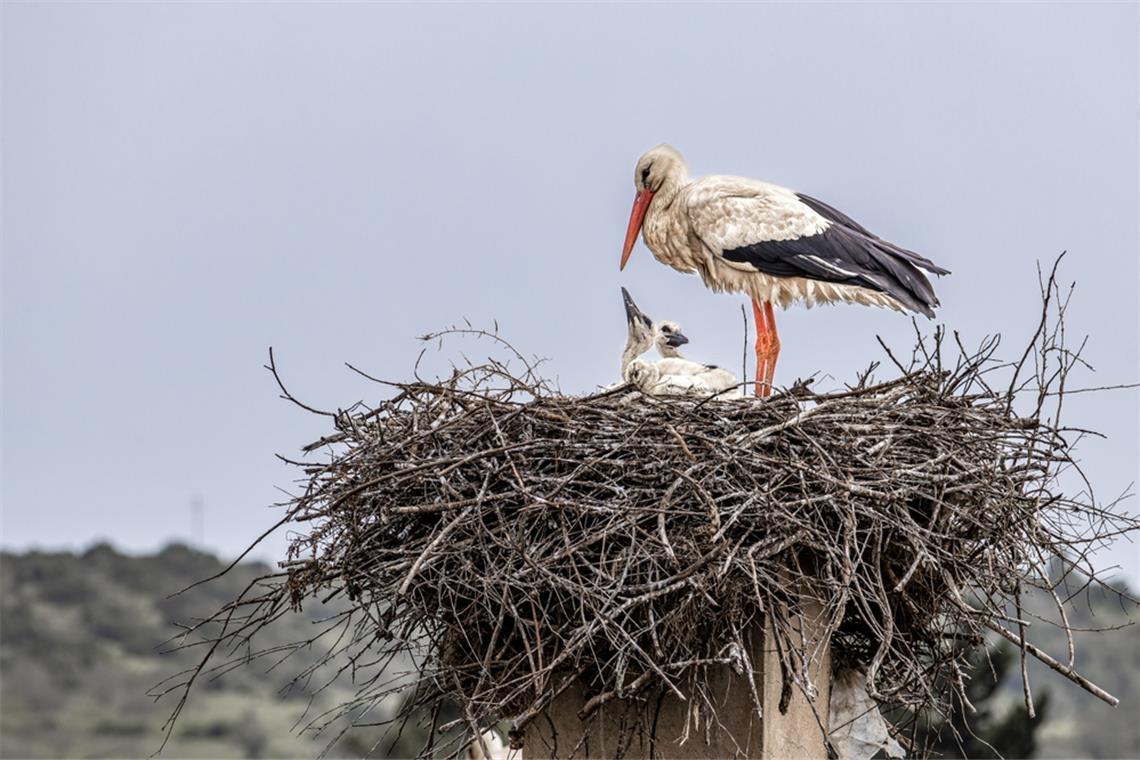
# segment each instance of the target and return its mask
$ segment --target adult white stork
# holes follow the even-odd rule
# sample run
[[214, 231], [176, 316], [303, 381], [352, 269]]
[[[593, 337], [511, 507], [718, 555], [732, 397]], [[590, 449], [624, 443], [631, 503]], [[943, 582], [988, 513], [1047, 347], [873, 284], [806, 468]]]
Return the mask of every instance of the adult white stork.
[[620, 263], [623, 270], [640, 233], [657, 260], [685, 273], [698, 272], [706, 286], [717, 292], [739, 292], [751, 297], [756, 325], [756, 396], [769, 396], [780, 347], [773, 306], [786, 307], [797, 300], [810, 305], [841, 301], [913, 311], [932, 317], [939, 302], [924, 271], [940, 275], [950, 273], [924, 257], [879, 238], [846, 215], [818, 200], [766, 182], [731, 176], [712, 176], [692, 180], [682, 155], [670, 145], [659, 145], [640, 156], [634, 174], [636, 194]]

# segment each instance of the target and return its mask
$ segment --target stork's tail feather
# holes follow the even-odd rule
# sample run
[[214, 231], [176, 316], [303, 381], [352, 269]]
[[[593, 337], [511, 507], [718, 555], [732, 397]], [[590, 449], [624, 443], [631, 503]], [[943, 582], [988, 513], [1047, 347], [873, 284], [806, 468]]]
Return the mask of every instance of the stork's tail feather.
[[885, 240], [877, 239], [880, 247], [918, 267], [932, 274], [941, 276], [951, 274], [949, 270], [943, 268], [935, 264], [930, 260], [915, 252], [895, 245]]
[[923, 269], [938, 274], [950, 274], [947, 270], [941, 269], [925, 258], [881, 240], [875, 239], [873, 247], [875, 257], [883, 268], [891, 275], [888, 282], [880, 283], [883, 290], [907, 307], [930, 318], [935, 318], [934, 307], [941, 305], [931, 283]]
[[846, 227], [834, 225], [823, 233], [822, 237], [833, 236], [837, 245], [848, 253], [860, 280], [866, 285], [889, 295], [907, 308], [931, 318], [939, 302], [932, 285], [924, 270], [937, 274], [949, 274], [948, 270], [943, 269], [919, 254], [872, 235], [867, 235]]

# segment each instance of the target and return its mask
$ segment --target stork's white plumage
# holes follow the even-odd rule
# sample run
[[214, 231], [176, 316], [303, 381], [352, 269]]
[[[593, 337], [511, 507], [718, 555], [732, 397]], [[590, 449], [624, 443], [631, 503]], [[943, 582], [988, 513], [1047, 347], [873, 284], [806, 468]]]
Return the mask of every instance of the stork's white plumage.
[[741, 292], [752, 299], [757, 328], [756, 395], [769, 396], [780, 346], [772, 305], [786, 307], [796, 301], [810, 305], [841, 301], [913, 311], [931, 317], [938, 300], [924, 271], [936, 274], [949, 274], [926, 258], [881, 239], [839, 211], [818, 200], [775, 185], [740, 177], [718, 176], [691, 179], [683, 156], [669, 145], [660, 145], [645, 153], [637, 163], [634, 180], [637, 191], [621, 259], [623, 269], [640, 233], [656, 259], [680, 271], [699, 274], [707, 287], [715, 291]]

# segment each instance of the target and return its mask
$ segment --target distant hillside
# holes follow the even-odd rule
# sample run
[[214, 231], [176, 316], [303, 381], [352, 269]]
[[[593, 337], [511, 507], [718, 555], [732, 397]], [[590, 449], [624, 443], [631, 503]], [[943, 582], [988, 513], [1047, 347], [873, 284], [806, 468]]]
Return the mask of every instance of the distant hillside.
[[[1067, 610], [1072, 628], [1088, 630], [1075, 632], [1076, 666], [1081, 673], [1119, 698], [1120, 705], [1114, 708], [1100, 701], [1030, 657], [1030, 681], [1036, 693], [1048, 690], [1050, 699], [1048, 718], [1039, 730], [1037, 758], [1140, 758], [1140, 657], [1140, 615], [1137, 605], [1122, 596], [1099, 587], [1082, 588], [1080, 579], [1074, 579], [1067, 592], [1074, 597]], [[1037, 621], [1031, 625], [1027, 635], [1031, 641], [1064, 662], [1067, 648], [1064, 633], [1059, 629]], [[1031, 598], [1027, 611], [1035, 611], [1052, 619], [1056, 616], [1043, 596]], [[1015, 669], [1004, 686], [1009, 699], [1022, 700], [1020, 680]], [[1125, 586], [1119, 585], [1120, 590], [1130, 594]], [[1116, 629], [1094, 632], [1090, 629]]]
[[[177, 631], [171, 623], [203, 617], [237, 594], [250, 579], [269, 570], [265, 565], [243, 564], [223, 578], [168, 600], [165, 596], [222, 569], [217, 558], [176, 544], [153, 556], [128, 557], [103, 544], [80, 555], [69, 553], [0, 553], [0, 757], [147, 757], [161, 745], [161, 726], [175, 704], [169, 697], [156, 704], [145, 694], [156, 682], [196, 662], [193, 652], [159, 655], [158, 645]], [[293, 662], [267, 673], [268, 662], [242, 667], [195, 690], [163, 757], [317, 757], [329, 738], [300, 737], [294, 725], [307, 708], [307, 695], [277, 693], [305, 663]], [[1113, 710], [1047, 669], [1033, 665], [1030, 673], [1036, 691], [1049, 691], [1049, 715], [1038, 733], [1038, 757], [1140, 757], [1140, 680], [1140, 629], [1134, 626], [1104, 633], [1078, 635], [1077, 665], [1083, 673], [1121, 698], [1121, 706]], [[1124, 625], [1136, 618], [1135, 606], [1099, 591], [1078, 591], [1070, 613], [1074, 627], [1108, 627]], [[383, 756], [389, 744], [365, 728], [350, 732], [331, 752], [331, 756]], [[307, 639], [316, 611], [281, 619], [263, 644]], [[1061, 632], [1038, 624], [1031, 628], [1031, 639], [1057, 655], [1064, 654]], [[409, 725], [392, 751], [394, 757], [415, 754], [423, 734]], [[309, 714], [349, 698], [349, 684], [340, 684], [319, 695]], [[1021, 699], [1014, 667], [1004, 688], [1006, 703]]]
[[[1041, 716], [1031, 740], [1025, 711], [1018, 650], [1000, 638], [986, 653], [971, 657], [980, 666], [973, 672], [968, 690], [979, 711], [971, 716], [960, 709], [955, 720], [967, 722], [978, 730], [979, 738], [966, 737], [968, 755], [978, 758], [993, 758], [995, 746], [1014, 758], [1030, 752], [1034, 758], [1140, 758], [1140, 721], [1135, 720], [1140, 708], [1140, 684], [1135, 677], [1140, 667], [1140, 626], [1136, 626], [1138, 607], [1123, 594], [1098, 587], [1088, 588], [1078, 576], [1072, 576], [1061, 598], [1072, 597], [1066, 609], [1074, 634], [1077, 670], [1119, 698], [1121, 704], [1114, 709], [1029, 656], [1028, 663], [1030, 685]], [[1068, 660], [1064, 631], [1037, 618], [1057, 619], [1055, 607], [1044, 593], [1026, 596], [1022, 617], [1029, 621], [1028, 639], [1062, 661]], [[951, 732], [943, 730], [933, 747], [943, 757], [960, 757], [964, 752]], [[997, 672], [1000, 684], [993, 683], [991, 672]]]
[[[103, 544], [80, 555], [69, 553], [0, 553], [0, 757], [148, 757], [161, 746], [161, 726], [177, 700], [169, 696], [156, 704], [145, 693], [162, 679], [195, 663], [196, 653], [159, 654], [159, 644], [177, 632], [172, 623], [203, 617], [237, 594], [251, 578], [269, 571], [265, 565], [243, 564], [223, 578], [168, 600], [165, 596], [222, 569], [217, 558], [176, 544], [153, 556], [128, 557]], [[330, 737], [305, 738], [293, 726], [306, 709], [308, 696], [297, 692], [283, 697], [278, 692], [305, 663], [293, 660], [269, 674], [268, 661], [243, 667], [196, 688], [162, 757], [279, 757], [316, 758]], [[387, 742], [369, 754], [378, 737], [364, 729], [352, 732], [333, 749], [331, 756], [382, 756]], [[270, 635], [277, 642], [300, 640], [312, 634], [309, 615], [292, 615], [279, 621]], [[319, 711], [349, 697], [348, 686], [339, 685], [321, 695], [313, 707]], [[413, 754], [419, 746], [411, 729], [393, 751], [398, 756]]]

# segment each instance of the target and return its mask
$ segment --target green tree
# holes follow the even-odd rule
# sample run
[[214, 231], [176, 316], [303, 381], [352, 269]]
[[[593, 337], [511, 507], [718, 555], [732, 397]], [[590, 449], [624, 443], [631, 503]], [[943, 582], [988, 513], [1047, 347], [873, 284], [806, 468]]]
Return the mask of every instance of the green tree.
[[1036, 717], [1031, 719], [1023, 701], [1003, 700], [1001, 688], [1011, 670], [1017, 668], [1018, 654], [1016, 650], [1004, 643], [985, 652], [979, 651], [970, 658], [970, 679], [966, 686], [967, 697], [976, 710], [972, 714], [956, 694], [948, 716], [933, 717], [919, 723], [916, 746], [928, 748], [933, 756], [980, 759], [999, 758], [1032, 758], [1037, 750], [1036, 732], [1042, 725], [1048, 711], [1049, 695], [1047, 691], [1035, 696], [1033, 701]]

